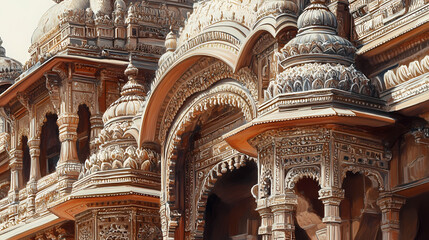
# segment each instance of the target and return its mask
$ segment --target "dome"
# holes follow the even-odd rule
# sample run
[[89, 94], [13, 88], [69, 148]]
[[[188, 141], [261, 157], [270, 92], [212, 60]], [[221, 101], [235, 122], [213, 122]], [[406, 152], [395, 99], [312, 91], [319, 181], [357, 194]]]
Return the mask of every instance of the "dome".
[[378, 93], [375, 87], [368, 78], [353, 66], [356, 50], [351, 42], [337, 35], [337, 21], [335, 17], [324, 4], [324, 0], [312, 0], [311, 3], [300, 16], [298, 20], [298, 34], [283, 47], [278, 55], [280, 64], [284, 70], [278, 74], [275, 80], [271, 80], [267, 89], [264, 94], [265, 100], [271, 99], [280, 94], [316, 90], [328, 88], [333, 88], [354, 93], [373, 97], [377, 97]]
[[6, 57], [6, 51], [4, 47], [2, 47], [2, 43], [3, 43], [2, 39], [0, 37], [0, 85], [11, 84], [13, 84], [15, 79], [22, 73], [22, 64], [16, 60], [8, 57]]
[[136, 78], [138, 74], [138, 70], [131, 61], [124, 73], [128, 78], [128, 82], [122, 87], [121, 92], [121, 97], [114, 102], [108, 107], [103, 115], [103, 121], [105, 125], [109, 124], [119, 118], [122, 119], [126, 118], [132, 119], [136, 115], [140, 109], [145, 103], [145, 99], [146, 93], [144, 86], [137, 82]]
[[355, 58], [356, 49], [351, 42], [337, 35], [337, 20], [335, 16], [325, 5], [323, 0], [312, 0], [310, 4], [299, 17], [297, 22], [298, 28], [298, 32], [297, 36], [286, 44], [279, 55], [279, 59], [283, 68], [304, 63], [324, 62], [339, 63], [349, 65], [353, 63]]
[[309, 5], [299, 17], [297, 23], [297, 27], [302, 31], [303, 31], [310, 27], [319, 27], [336, 32], [337, 26], [337, 21], [335, 15], [324, 5], [324, 1], [312, 1], [312, 4]]
[[[37, 27], [33, 33], [31, 40], [31, 44], [33, 44], [40, 40], [43, 36], [51, 31], [57, 27], [60, 23], [60, 16], [65, 13], [66, 14], [76, 14], [78, 12], [84, 13], [87, 9], [91, 9], [93, 13], [109, 14], [112, 12], [113, 2], [112, 0], [66, 0], [62, 1], [57, 1], [58, 3], [51, 7], [40, 19]], [[119, 0], [115, 3], [122, 6], [124, 6], [125, 3], [121, 0]]]

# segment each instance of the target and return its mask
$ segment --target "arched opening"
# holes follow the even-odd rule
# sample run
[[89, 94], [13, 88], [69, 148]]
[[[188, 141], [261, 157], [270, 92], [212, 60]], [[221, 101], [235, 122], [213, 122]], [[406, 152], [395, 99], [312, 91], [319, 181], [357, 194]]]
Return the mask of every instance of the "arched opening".
[[23, 182], [21, 186], [19, 187], [25, 186], [27, 183], [30, 177], [31, 161], [30, 150], [28, 144], [28, 137], [26, 136], [22, 136], [21, 139], [21, 144], [23, 157], [22, 179]]
[[84, 163], [85, 161], [88, 157], [90, 153], [90, 136], [91, 128], [90, 119], [91, 115], [89, 109], [86, 105], [80, 105], [78, 109], [78, 113], [79, 121], [77, 129], [77, 139], [76, 144], [77, 148], [78, 158], [81, 163]]
[[59, 129], [57, 123], [58, 116], [55, 114], [46, 114], [46, 120], [42, 127], [40, 141], [40, 151], [39, 162], [41, 177], [49, 174], [54, 172], [56, 168], [57, 163], [59, 160], [61, 147], [61, 143], [59, 140]]
[[255, 200], [251, 194], [251, 187], [257, 183], [257, 167], [255, 162], [249, 162], [247, 165], [236, 170], [228, 172], [221, 177], [215, 184], [208, 198], [204, 217], [205, 221], [204, 234], [204, 239], [210, 240], [225, 239], [258, 239], [257, 229], [260, 224], [259, 214], [255, 211], [256, 207]]
[[[246, 122], [245, 116], [239, 108], [222, 104], [219, 100], [219, 104], [208, 106], [196, 111], [190, 122], [185, 123], [180, 135], [180, 142], [176, 143], [175, 152], [171, 159], [174, 159], [174, 167], [170, 176], [174, 184], [170, 192], [170, 210], [176, 212], [180, 213], [179, 225], [174, 228], [175, 234], [175, 239], [185, 239], [185, 237], [195, 234], [197, 238], [203, 238], [203, 231], [199, 231], [205, 226], [194, 217], [202, 217], [203, 213], [195, 204], [203, 187], [204, 177], [212, 167], [231, 154], [231, 150], [226, 142], [222, 139], [222, 135], [231, 129], [240, 126]], [[197, 215], [188, 214], [190, 211]], [[250, 197], [250, 187], [248, 192]], [[251, 186], [255, 185], [256, 181]], [[198, 228], [193, 227], [198, 225]]]
[[429, 193], [426, 192], [408, 199], [405, 204], [401, 209], [400, 214], [400, 240], [421, 240], [428, 239], [429, 233], [429, 203]]
[[326, 233], [326, 225], [321, 221], [324, 216], [324, 207], [322, 202], [319, 198], [319, 194], [320, 186], [316, 180], [306, 177], [301, 179], [296, 183], [295, 188], [295, 192], [298, 199], [298, 203], [296, 211], [295, 231], [295, 235], [296, 239], [305, 240], [312, 240], [323, 239], [323, 237]]
[[10, 188], [10, 184], [11, 174], [10, 169], [2, 173], [0, 173], [0, 199], [6, 198], [8, 195], [9, 190]]
[[377, 182], [359, 173], [347, 172], [345, 179], [344, 179], [342, 187], [345, 191], [345, 196], [340, 205], [340, 214], [342, 221], [341, 227], [342, 231], [342, 239], [350, 239], [361, 240], [374, 239], [381, 240], [382, 234], [380, 226], [381, 226], [381, 213], [379, 208], [376, 203], [379, 195]]

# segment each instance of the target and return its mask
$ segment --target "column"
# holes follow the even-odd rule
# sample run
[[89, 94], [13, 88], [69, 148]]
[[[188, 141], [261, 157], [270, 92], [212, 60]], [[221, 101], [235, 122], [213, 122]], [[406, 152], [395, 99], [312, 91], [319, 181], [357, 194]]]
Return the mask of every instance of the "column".
[[60, 187], [59, 190], [62, 195], [70, 192], [74, 181], [77, 180], [81, 169], [81, 165], [78, 158], [77, 151], [76, 143], [77, 139], [77, 129], [79, 118], [77, 114], [71, 113], [62, 113], [58, 118], [57, 123], [59, 127], [59, 136], [61, 144], [61, 148], [60, 157], [56, 170], [59, 176], [59, 183]]
[[340, 216], [339, 207], [341, 202], [344, 197], [344, 190], [340, 188], [334, 187], [328, 187], [322, 188], [319, 192], [319, 199], [323, 201], [325, 215], [322, 220], [327, 226], [327, 239], [332, 240], [341, 240], [341, 220]]
[[29, 182], [33, 182], [38, 180], [41, 176], [39, 163], [40, 149], [40, 138], [36, 137], [35, 138], [31, 138], [28, 142], [29, 149], [31, 160], [30, 167], [31, 165]]
[[382, 219], [381, 223], [382, 237], [383, 240], [395, 240], [399, 239], [399, 231], [400, 227], [399, 222], [400, 221], [399, 216], [400, 210], [403, 204], [405, 204], [405, 200], [403, 197], [389, 193], [382, 193], [377, 202], [382, 212]]
[[13, 148], [10, 152], [10, 160], [9, 165], [11, 173], [11, 180], [9, 193], [8, 195], [9, 203], [13, 204], [18, 202], [19, 198], [18, 193], [19, 195], [19, 188], [21, 184], [22, 186], [22, 160], [23, 154], [22, 150], [14, 149]]
[[292, 192], [288, 192], [284, 195], [274, 196], [271, 200], [271, 209], [273, 213], [274, 219], [272, 226], [272, 233], [273, 239], [280, 239], [291, 240], [295, 239], [295, 232], [294, 215], [296, 210], [297, 202], [297, 196]]
[[271, 209], [268, 205], [267, 198], [262, 198], [264, 199], [259, 199], [257, 202], [257, 206], [256, 210], [259, 214], [261, 218], [261, 224], [259, 227], [258, 231], [258, 235], [262, 235], [262, 240], [271, 240], [272, 233], [273, 217], [273, 212], [272, 214]]
[[11, 173], [11, 178], [10, 189], [8, 193], [8, 200], [10, 204], [9, 207], [9, 221], [15, 222], [17, 218], [18, 212], [19, 192], [19, 188], [22, 183], [22, 157], [23, 155], [22, 150], [14, 149], [13, 148], [10, 152], [10, 160], [9, 165]]
[[95, 144], [95, 140], [99, 135], [104, 125], [103, 126], [102, 116], [101, 114], [97, 114], [90, 117], [91, 130], [90, 137], [90, 153], [93, 154], [97, 149], [97, 145]]
[[40, 177], [41, 176], [39, 164], [40, 148], [40, 139], [38, 138], [33, 138], [28, 141], [28, 145], [30, 150], [31, 163], [30, 164], [30, 176], [29, 180], [27, 184], [27, 194], [28, 198], [27, 203], [28, 215], [30, 216], [35, 213], [35, 199], [37, 192], [37, 181]]

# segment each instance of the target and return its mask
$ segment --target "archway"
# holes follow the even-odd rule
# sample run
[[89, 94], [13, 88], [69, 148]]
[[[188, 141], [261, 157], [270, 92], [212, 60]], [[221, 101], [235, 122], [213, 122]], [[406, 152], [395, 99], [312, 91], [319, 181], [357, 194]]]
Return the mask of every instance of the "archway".
[[57, 123], [58, 116], [55, 114], [46, 114], [46, 120], [43, 125], [41, 130], [40, 143], [40, 153], [39, 162], [41, 177], [53, 173], [56, 169], [57, 162], [59, 161], [61, 147], [61, 143], [59, 139], [59, 129]]
[[[236, 82], [229, 80], [225, 80], [212, 86], [206, 91], [195, 94], [186, 101], [175, 118], [168, 135], [164, 150], [164, 158], [163, 163], [164, 169], [162, 189], [163, 195], [161, 201], [167, 208], [170, 214], [168, 221], [175, 222], [173, 226], [169, 225], [169, 229], [162, 229], [166, 234], [168, 230], [170, 237], [177, 239], [183, 239], [188, 236], [199, 239], [203, 237], [204, 220], [203, 218], [207, 196], [205, 191], [207, 182], [211, 186], [207, 189], [211, 189], [217, 178], [210, 175], [215, 173], [210, 170], [219, 163], [227, 161], [231, 162], [238, 153], [234, 150], [223, 140], [222, 135], [233, 129], [253, 119], [256, 115], [256, 108], [254, 102], [249, 93], [245, 88]], [[236, 166], [232, 165], [229, 169], [240, 168], [237, 161]]]
[[87, 158], [89, 157], [90, 151], [90, 139], [91, 125], [90, 120], [91, 114], [89, 108], [85, 105], [79, 105], [78, 109], [78, 113], [79, 121], [77, 129], [77, 139], [76, 144], [77, 148], [78, 158], [81, 163], [84, 163]]
[[379, 208], [376, 203], [379, 195], [379, 184], [376, 180], [357, 172], [355, 173], [351, 172], [347, 172], [344, 180], [343, 181], [342, 187], [345, 191], [345, 197], [342, 201], [340, 207], [340, 214], [342, 221], [341, 227], [342, 229], [342, 239], [350, 239], [361, 240], [374, 239], [381, 240], [381, 213]]
[[19, 187], [20, 188], [26, 185], [30, 177], [31, 161], [30, 150], [28, 144], [28, 137], [26, 136], [22, 136], [21, 138], [21, 142], [20, 144], [23, 156], [22, 178], [22, 182]]
[[257, 166], [255, 162], [250, 162], [245, 166], [233, 171], [228, 172], [218, 179], [208, 197], [204, 216], [205, 222], [203, 239], [258, 239], [257, 230], [260, 223], [259, 214], [255, 211], [256, 205], [255, 201], [251, 193], [251, 187], [257, 183]]
[[322, 202], [319, 198], [319, 193], [320, 187], [318, 179], [313, 179], [308, 176], [306, 176], [297, 181], [294, 189], [297, 196], [298, 204], [296, 209], [295, 222], [295, 235], [296, 239], [307, 240], [312, 240], [323, 239], [323, 237], [326, 233], [326, 225], [321, 221], [324, 216], [324, 207]]

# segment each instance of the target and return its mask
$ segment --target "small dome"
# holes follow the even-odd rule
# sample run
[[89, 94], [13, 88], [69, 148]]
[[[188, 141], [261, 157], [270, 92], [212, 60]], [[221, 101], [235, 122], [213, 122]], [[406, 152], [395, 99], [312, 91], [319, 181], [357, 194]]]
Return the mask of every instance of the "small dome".
[[138, 74], [138, 69], [130, 62], [127, 68], [124, 72], [128, 78], [128, 82], [122, 87], [121, 92], [121, 97], [111, 104], [107, 109], [103, 115], [103, 121], [105, 125], [110, 123], [114, 121], [118, 118], [122, 119], [127, 118], [131, 119], [137, 114], [141, 107], [145, 104], [145, 100], [146, 92], [144, 86], [137, 82], [136, 78]]
[[2, 43], [3, 43], [2, 39], [0, 37], [0, 86], [13, 84], [15, 79], [22, 73], [22, 64], [16, 60], [8, 57], [6, 57], [6, 51], [4, 47], [2, 47]]
[[337, 35], [337, 20], [334, 14], [324, 5], [325, 1], [323, 0], [312, 0], [311, 3], [298, 18], [298, 32], [297, 36], [286, 44], [279, 55], [280, 62], [283, 67], [293, 66], [298, 64], [314, 62], [323, 62], [340, 63], [348, 65], [353, 64], [355, 57], [356, 49], [351, 42]]
[[301, 32], [305, 30], [310, 27], [315, 27], [322, 28], [326, 30], [330, 30], [336, 33], [337, 25], [337, 20], [335, 15], [324, 5], [324, 1], [312, 1], [312, 4], [309, 5], [300, 16], [297, 21], [297, 25]]
[[175, 51], [177, 47], [177, 37], [175, 33], [170, 28], [170, 32], [167, 34], [165, 42], [165, 46], [167, 50], [168, 51]]

